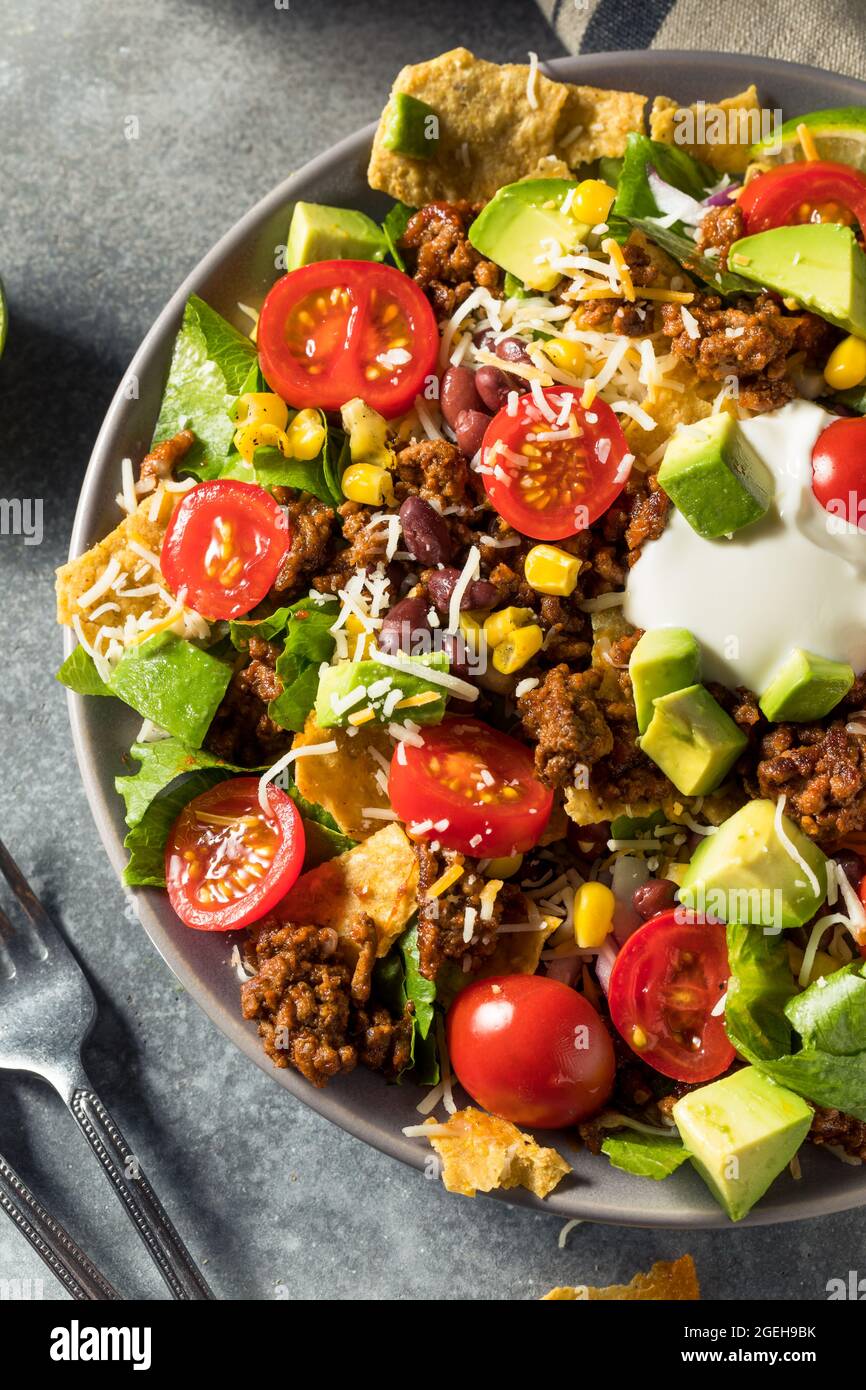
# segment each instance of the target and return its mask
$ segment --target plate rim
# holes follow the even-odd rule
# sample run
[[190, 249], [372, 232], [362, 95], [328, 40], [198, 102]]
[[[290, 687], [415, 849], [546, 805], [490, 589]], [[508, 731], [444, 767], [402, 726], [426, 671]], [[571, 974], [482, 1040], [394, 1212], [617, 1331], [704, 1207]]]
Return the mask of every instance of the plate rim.
[[[230, 1013], [174, 947], [155, 906], [165, 898], [159, 889], [130, 889], [121, 882], [127, 856], [113, 822], [111, 800], [104, 794], [93, 765], [99, 751], [87, 698], [66, 691], [74, 751], [90, 811], [108, 857], [152, 944], [188, 994], [229, 1041], [294, 1097], [348, 1133], [381, 1152], [423, 1172], [430, 1151], [345, 1101], [341, 1091], [313, 1088], [291, 1069], [275, 1069], [240, 1012]], [[103, 419], [81, 483], [67, 557], [73, 560], [90, 545], [91, 519], [100, 495], [100, 483], [111, 460], [112, 442], [126, 411], [134, 406], [124, 391], [131, 377], [141, 376], [151, 355], [178, 326], [186, 300], [248, 236], [253, 227], [293, 198], [295, 188], [328, 173], [340, 161], [365, 154], [377, 126], [373, 121], [328, 148], [288, 176], [250, 207], [213, 245], [184, 278], [151, 325], [122, 376]], [[833, 1160], [837, 1184], [755, 1208], [743, 1221], [733, 1224], [706, 1193], [710, 1206], [676, 1211], [652, 1209], [652, 1187], [646, 1191], [646, 1201], [624, 1212], [616, 1199], [602, 1197], [594, 1185], [587, 1185], [585, 1196], [574, 1182], [543, 1201], [520, 1189], [488, 1194], [507, 1203], [598, 1223], [653, 1229], [701, 1229], [732, 1230], [818, 1217], [866, 1206], [866, 1169], [857, 1186], [845, 1186], [845, 1167]], [[575, 80], [614, 81], [612, 74], [601, 79], [598, 70], [613, 66], [627, 70], [622, 77], [641, 86], [634, 69], [660, 67], [673, 87], [678, 77], [704, 62], [742, 88], [744, 80], [769, 83], [774, 75], [806, 85], [829, 80], [866, 104], [866, 82], [808, 65], [754, 55], [693, 50], [648, 49], [573, 55], [542, 61], [541, 70]], [[63, 629], [64, 656], [75, 646], [73, 633]]]

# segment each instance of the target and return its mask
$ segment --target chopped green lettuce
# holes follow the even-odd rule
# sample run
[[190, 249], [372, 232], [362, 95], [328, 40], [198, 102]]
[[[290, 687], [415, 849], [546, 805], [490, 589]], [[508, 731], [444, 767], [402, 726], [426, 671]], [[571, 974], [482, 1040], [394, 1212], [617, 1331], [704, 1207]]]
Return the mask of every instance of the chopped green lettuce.
[[421, 975], [417, 934], [417, 924], [413, 922], [398, 939], [386, 957], [376, 963], [374, 974], [374, 991], [395, 1017], [401, 1017], [409, 1001], [413, 1006], [413, 1024], [410, 1067], [417, 1082], [423, 1085], [435, 1085], [439, 1079], [439, 1065], [433, 1025], [435, 1015], [436, 985]]
[[783, 936], [767, 936], [757, 927], [728, 925], [727, 932], [731, 976], [726, 1003], [726, 1029], [733, 1046], [746, 1059], [779, 1083], [817, 1104], [830, 1106], [866, 1122], [866, 962], [858, 960], [797, 993], [787, 962], [787, 950]]
[[82, 645], [78, 645], [63, 662], [56, 675], [56, 679], [77, 694], [95, 696], [111, 697], [113, 692], [100, 676], [92, 658]]
[[754, 296], [763, 292], [761, 287], [728, 270], [721, 271], [718, 261], [699, 252], [693, 239], [684, 232], [665, 227], [650, 219], [632, 218], [629, 225], [639, 229], [652, 241], [688, 271], [702, 280], [718, 294], [727, 297], [742, 295]]
[[154, 799], [169, 785], [182, 775], [207, 769], [219, 769], [223, 775], [247, 773], [247, 769], [228, 763], [203, 749], [192, 749], [175, 737], [147, 743], [133, 743], [129, 756], [140, 765], [138, 773], [115, 778], [115, 788], [125, 802], [127, 826], [134, 827], [141, 822]]
[[657, 1137], [641, 1132], [624, 1130], [606, 1137], [602, 1144], [602, 1152], [606, 1154], [613, 1166], [631, 1174], [656, 1180], [661, 1180], [669, 1176], [687, 1160], [689, 1155], [684, 1146], [675, 1135], [668, 1137], [661, 1134]]
[[184, 428], [192, 428], [197, 440], [183, 459], [183, 470], [202, 478], [219, 476], [229, 450], [235, 427], [228, 415], [229, 408], [240, 393], [250, 389], [251, 372], [257, 369], [256, 346], [196, 295], [192, 295], [186, 305], [181, 327], [176, 338], [168, 377], [153, 439], [154, 443], [171, 437]]
[[655, 141], [640, 133], [632, 132], [627, 137], [626, 149], [617, 181], [617, 196], [612, 210], [615, 214], [624, 218], [656, 218], [663, 214], [658, 206], [648, 177], [649, 169], [653, 168], [661, 180], [697, 201], [702, 201], [711, 187], [719, 180], [716, 173], [695, 159], [679, 146]]
[[231, 667], [188, 641], [168, 632], [161, 632], [133, 647], [127, 647], [111, 674], [111, 691], [140, 714], [193, 748], [200, 747], [230, 681]]
[[314, 707], [319, 680], [318, 673], [321, 663], [331, 660], [336, 642], [330, 630], [339, 612], [339, 605], [333, 598], [319, 604], [307, 598], [280, 609], [265, 619], [256, 621], [242, 620], [231, 623], [229, 628], [231, 639], [239, 650], [243, 651], [251, 636], [260, 636], [269, 641], [283, 640], [283, 649], [276, 662], [275, 671], [283, 686], [282, 694], [268, 705], [268, 714], [280, 727], [296, 732], [301, 731], [308, 715]]
[[399, 270], [406, 271], [406, 266], [398, 248], [398, 242], [403, 235], [410, 219], [416, 210], [401, 202], [396, 202], [389, 211], [381, 225], [390, 256]]

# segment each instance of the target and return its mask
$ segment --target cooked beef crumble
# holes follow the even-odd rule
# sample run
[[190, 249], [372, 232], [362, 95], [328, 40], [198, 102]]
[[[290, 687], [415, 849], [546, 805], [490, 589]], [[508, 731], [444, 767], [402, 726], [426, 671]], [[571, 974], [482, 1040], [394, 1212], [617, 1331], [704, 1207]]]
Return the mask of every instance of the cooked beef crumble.
[[476, 286], [484, 286], [497, 296], [500, 292], [501, 270], [492, 262], [484, 259], [468, 242], [467, 232], [482, 207], [465, 201], [455, 203], [433, 202], [418, 210], [410, 219], [399, 244], [409, 271], [428, 296], [439, 319], [450, 317]]
[[196, 436], [190, 429], [180, 431], [171, 438], [155, 445], [141, 460], [139, 479], [142, 484], [150, 480], [153, 488], [160, 481], [170, 478], [176, 465], [186, 454], [195, 442]]
[[833, 1146], [840, 1148], [847, 1154], [866, 1163], [866, 1123], [835, 1109], [816, 1106], [809, 1137], [817, 1145]]
[[[452, 852], [437, 853], [427, 844], [419, 841], [414, 848], [419, 864], [419, 887], [418, 938], [420, 971], [425, 978], [434, 980], [444, 961], [469, 962], [471, 972], [494, 953], [499, 925], [506, 917], [516, 921], [526, 910], [523, 894], [513, 885], [505, 882], [494, 900], [491, 918], [484, 920], [480, 919], [480, 894], [486, 882], [477, 872], [471, 860], [467, 860], [463, 875], [442, 897], [428, 898], [427, 889], [456, 861]], [[465, 912], [470, 906], [478, 914], [471, 939], [465, 940]]]
[[652, 331], [653, 325], [652, 317], [653, 306], [650, 301], [640, 297], [639, 289], [655, 285], [659, 273], [645, 249], [636, 243], [627, 243], [622, 249], [638, 297], [632, 301], [617, 297], [586, 301], [580, 305], [580, 326], [589, 329], [595, 328], [629, 336], [640, 336]]
[[828, 724], [780, 724], [771, 727], [760, 742], [760, 758], [756, 771], [759, 795], [775, 799], [783, 792], [787, 797], [785, 810], [810, 837], [832, 843], [852, 832], [866, 829], [866, 737], [847, 731], [844, 721], [837, 720]]
[[206, 740], [207, 749], [222, 759], [240, 766], [254, 767], [273, 762], [289, 748], [294, 734], [277, 725], [268, 715], [268, 703], [282, 695], [282, 684], [274, 671], [280, 648], [259, 638], [250, 638], [248, 660], [233, 676], [225, 696], [216, 713]]
[[333, 509], [318, 499], [308, 494], [299, 495], [289, 488], [274, 488], [274, 496], [288, 510], [291, 539], [291, 547], [283, 563], [274, 585], [275, 592], [281, 600], [299, 595], [300, 591], [309, 588], [311, 578], [321, 570], [331, 550], [335, 536], [338, 532], [336, 515]]
[[411, 1015], [395, 1020], [385, 1007], [370, 1003], [372, 969], [376, 955], [376, 928], [369, 918], [359, 913], [347, 927], [358, 953], [354, 963], [344, 940], [333, 930], [266, 919], [250, 932], [250, 950], [258, 972], [241, 986], [242, 1015], [257, 1022], [264, 1049], [277, 1067], [293, 1066], [311, 1083], [319, 1088], [338, 1073], [352, 1071], [358, 1063], [395, 1075], [410, 1061]]
[[727, 206], [711, 207], [698, 225], [696, 242], [697, 250], [706, 255], [710, 253], [718, 253], [717, 263], [721, 271], [727, 269], [729, 252], [733, 243], [745, 235], [745, 223], [742, 211], [737, 202]]

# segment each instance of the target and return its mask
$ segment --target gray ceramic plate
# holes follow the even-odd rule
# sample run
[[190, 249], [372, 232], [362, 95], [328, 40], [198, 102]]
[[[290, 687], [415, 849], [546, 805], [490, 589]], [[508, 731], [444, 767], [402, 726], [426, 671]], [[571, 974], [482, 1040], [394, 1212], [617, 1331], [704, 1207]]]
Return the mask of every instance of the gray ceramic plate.
[[[86, 474], [75, 519], [69, 555], [77, 556], [115, 525], [119, 464], [123, 457], [141, 458], [151, 438], [173, 341], [187, 295], [193, 290], [242, 328], [237, 302], [259, 305], [274, 278], [274, 247], [285, 242], [292, 203], [298, 199], [359, 207], [381, 217], [390, 202], [367, 188], [365, 173], [373, 126], [353, 135], [285, 181], [258, 204], [213, 248], [178, 290], [147, 335], [128, 370], [139, 382], [138, 399], [128, 400], [122, 384], [103, 423]], [[173, 914], [163, 893], [146, 889], [135, 894], [140, 919], [157, 949], [186, 989], [227, 1037], [279, 1084], [353, 1135], [421, 1169], [428, 1145], [402, 1136], [401, 1127], [419, 1121], [414, 1107], [421, 1094], [414, 1086], [392, 1087], [363, 1069], [319, 1092], [290, 1070], [275, 1070], [261, 1050], [254, 1028], [240, 1019], [237, 978], [228, 963], [233, 938], [189, 931]], [[782, 107], [786, 116], [824, 107], [866, 103], [866, 85], [806, 67], [740, 56], [694, 53], [626, 52], [557, 60], [549, 66], [559, 77], [599, 86], [675, 95], [681, 102], [721, 98], [756, 82], [765, 107]], [[574, 1151], [575, 1173], [544, 1204], [564, 1217], [644, 1226], [727, 1227], [728, 1222], [695, 1173], [688, 1169], [659, 1184], [612, 1170], [605, 1159]], [[103, 843], [119, 875], [125, 863], [123, 818], [113, 782], [140, 722], [119, 704], [69, 697], [74, 744], [89, 802]], [[783, 1175], [748, 1221], [770, 1223], [843, 1210], [866, 1203], [866, 1169], [847, 1166], [806, 1146], [801, 1181]]]

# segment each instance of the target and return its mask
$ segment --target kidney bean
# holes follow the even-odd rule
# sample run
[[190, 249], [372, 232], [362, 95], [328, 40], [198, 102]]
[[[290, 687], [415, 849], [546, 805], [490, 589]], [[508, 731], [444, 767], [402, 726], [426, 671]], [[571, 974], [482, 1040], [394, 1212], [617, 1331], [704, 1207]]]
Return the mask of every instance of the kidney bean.
[[447, 655], [449, 662], [449, 673], [463, 679], [468, 679], [471, 674], [468, 663], [468, 655], [465, 642], [462, 635], [443, 633], [440, 642], [441, 650]]
[[[568, 846], [574, 854], [593, 859], [606, 852], [607, 841], [611, 834], [610, 822], [606, 821], [580, 826], [569, 820], [566, 835]], [[582, 846], [589, 846], [588, 850]]]
[[466, 457], [471, 458], [480, 450], [484, 436], [491, 419], [491, 415], [487, 411], [473, 409], [460, 411], [453, 427], [458, 446]]
[[866, 864], [861, 856], [855, 852], [846, 850], [838, 853], [833, 856], [855, 890], [859, 891], [860, 885], [866, 871]]
[[635, 910], [645, 921], [675, 907], [677, 885], [668, 879], [650, 879], [633, 891], [633, 905]]
[[389, 610], [377, 635], [377, 644], [382, 650], [394, 654], [400, 651], [409, 652], [420, 634], [428, 634], [430, 630], [427, 618], [428, 606], [422, 596], [403, 598]]
[[449, 426], [456, 430], [457, 419], [461, 412], [483, 410], [484, 406], [476, 388], [474, 371], [462, 366], [452, 366], [447, 369], [443, 375], [440, 386], [440, 405], [443, 417]]
[[496, 345], [495, 350], [496, 355], [506, 361], [531, 365], [531, 359], [522, 341], [517, 338], [505, 338]]
[[409, 496], [401, 505], [399, 515], [405, 547], [414, 559], [425, 565], [439, 565], [452, 557], [453, 543], [447, 522], [428, 501], [418, 496]]
[[[427, 580], [427, 588], [431, 601], [439, 613], [447, 614], [453, 590], [461, 571], [454, 567], [445, 567], [431, 575]], [[483, 609], [492, 607], [498, 599], [499, 591], [490, 581], [478, 579], [470, 582], [461, 600], [460, 610]]]
[[491, 366], [482, 366], [475, 374], [475, 386], [484, 406], [496, 413], [505, 406], [509, 392], [513, 389], [518, 389], [514, 383], [518, 380], [508, 375], [504, 370]]

